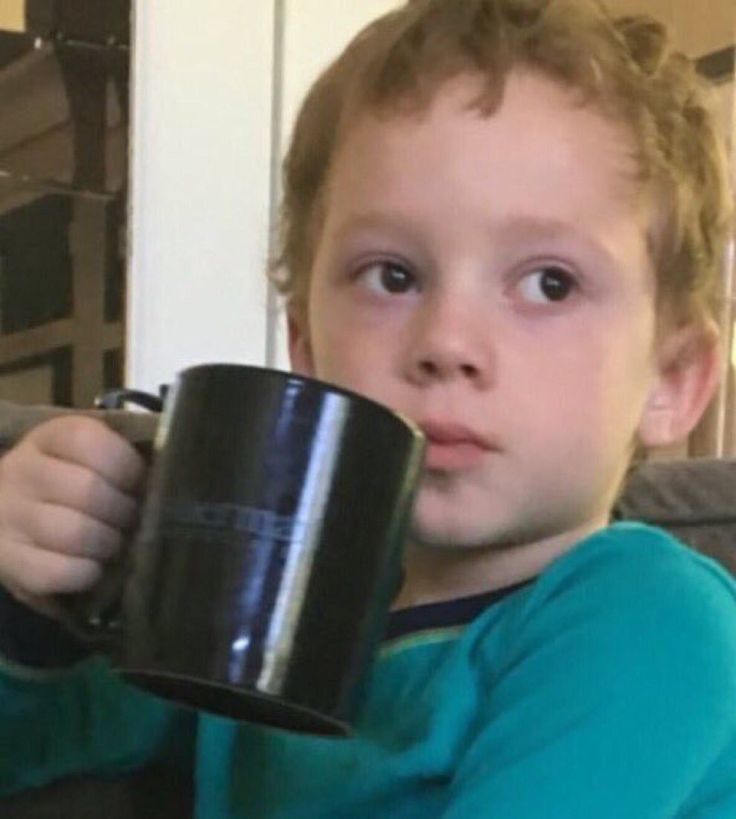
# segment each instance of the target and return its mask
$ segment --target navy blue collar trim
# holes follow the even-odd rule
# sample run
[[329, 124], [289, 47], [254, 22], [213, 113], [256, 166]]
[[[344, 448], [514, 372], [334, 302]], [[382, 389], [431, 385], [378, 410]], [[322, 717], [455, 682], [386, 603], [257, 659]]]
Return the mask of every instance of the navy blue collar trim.
[[505, 588], [468, 597], [426, 604], [398, 610], [390, 613], [383, 641], [390, 641], [413, 633], [448, 627], [467, 625], [487, 609], [521, 588], [534, 582], [535, 578]]

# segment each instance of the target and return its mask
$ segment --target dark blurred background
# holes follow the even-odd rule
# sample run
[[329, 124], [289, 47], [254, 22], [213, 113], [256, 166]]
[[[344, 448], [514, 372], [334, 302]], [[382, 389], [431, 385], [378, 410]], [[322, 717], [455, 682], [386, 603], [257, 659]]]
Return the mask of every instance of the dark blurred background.
[[2, 0], [0, 7], [0, 279], [0, 397], [24, 403], [49, 403], [87, 408], [103, 389], [122, 384], [124, 321], [126, 198], [130, 45], [130, 0]]

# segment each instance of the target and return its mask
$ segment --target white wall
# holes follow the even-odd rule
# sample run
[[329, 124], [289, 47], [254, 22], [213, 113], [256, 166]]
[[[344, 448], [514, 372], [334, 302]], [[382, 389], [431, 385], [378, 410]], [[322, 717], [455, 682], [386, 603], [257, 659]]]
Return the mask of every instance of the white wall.
[[274, 0], [212, 0], [206, 4], [176, 0], [138, 0], [136, 11], [133, 86], [131, 218], [126, 384], [150, 389], [171, 378], [181, 367], [210, 360], [264, 363], [266, 343], [266, 288], [264, 276], [268, 244], [274, 32]]

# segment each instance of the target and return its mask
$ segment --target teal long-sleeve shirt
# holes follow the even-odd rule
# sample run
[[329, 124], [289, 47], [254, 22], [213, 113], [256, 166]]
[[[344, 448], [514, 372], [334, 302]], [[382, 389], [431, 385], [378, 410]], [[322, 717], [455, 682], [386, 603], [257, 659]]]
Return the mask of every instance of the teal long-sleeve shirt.
[[165, 755], [191, 761], [195, 778], [198, 819], [301, 817], [494, 819], [732, 819], [736, 816], [736, 584], [721, 568], [654, 528], [634, 523], [618, 523], [585, 539], [532, 582], [505, 592], [396, 612], [370, 679], [355, 738], [348, 740], [310, 738], [179, 709], [122, 684], [101, 660], [89, 661], [54, 679], [35, 680], [10, 666], [0, 678], [0, 792], [10, 793], [77, 771], [123, 772]]

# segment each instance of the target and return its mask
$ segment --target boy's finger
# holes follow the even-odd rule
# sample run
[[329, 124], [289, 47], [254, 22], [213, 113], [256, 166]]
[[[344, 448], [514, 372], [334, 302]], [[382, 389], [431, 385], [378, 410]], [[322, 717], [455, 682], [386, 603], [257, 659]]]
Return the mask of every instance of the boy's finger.
[[64, 611], [62, 605], [53, 597], [45, 597], [29, 594], [12, 584], [8, 584], [4, 587], [21, 603], [31, 609], [52, 619], [59, 620], [64, 620]]
[[75, 463], [41, 455], [31, 472], [26, 479], [33, 482], [33, 495], [38, 501], [55, 506], [66, 506], [112, 527], [123, 530], [132, 528], [138, 520], [138, 503], [134, 498], [117, 488], [96, 472]]
[[12, 556], [14, 563], [14, 580], [7, 586], [19, 590], [18, 596], [47, 598], [57, 594], [76, 593], [86, 591], [93, 587], [101, 578], [103, 569], [99, 562], [87, 558], [75, 557], [37, 549], [18, 548]]
[[102, 421], [82, 416], [70, 416], [55, 419], [39, 426], [30, 433], [28, 437], [38, 450], [49, 456], [75, 463], [93, 470], [114, 486], [123, 491], [133, 493], [139, 489], [145, 473], [146, 466], [143, 458], [128, 441], [108, 428]]
[[75, 557], [104, 562], [108, 561], [117, 555], [122, 545], [122, 535], [120, 531], [71, 508], [49, 504], [35, 504], [36, 513], [26, 521], [26, 531], [30, 541], [28, 550]]

